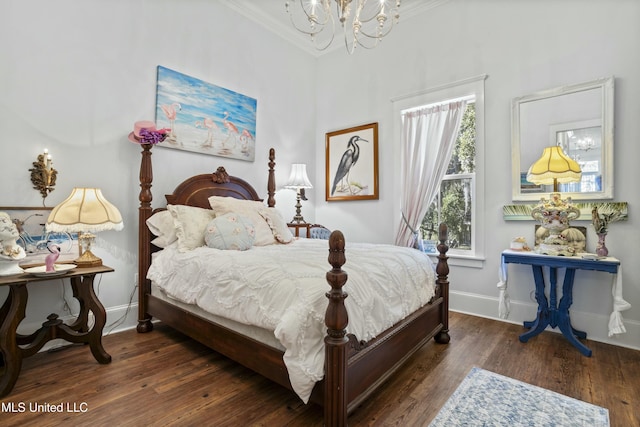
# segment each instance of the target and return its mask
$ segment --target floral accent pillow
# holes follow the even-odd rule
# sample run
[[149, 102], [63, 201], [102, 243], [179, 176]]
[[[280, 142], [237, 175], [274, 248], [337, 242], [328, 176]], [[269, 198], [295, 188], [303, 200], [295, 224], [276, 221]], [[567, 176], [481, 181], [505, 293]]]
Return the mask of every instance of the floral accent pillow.
[[273, 235], [278, 242], [286, 244], [293, 241], [294, 237], [286, 222], [278, 210], [274, 208], [266, 208], [259, 210], [259, 213], [264, 219], [272, 230]]
[[215, 218], [215, 212], [211, 210], [183, 205], [168, 205], [167, 208], [173, 217], [178, 243], [178, 250], [181, 252], [186, 252], [205, 245], [204, 236], [204, 231], [208, 223]]
[[228, 213], [216, 217], [207, 224], [204, 235], [205, 242], [208, 247], [223, 250], [234, 250], [243, 251], [251, 248], [255, 240], [255, 229], [250, 220], [236, 213]]
[[245, 217], [252, 223], [255, 228], [255, 237], [254, 246], [264, 246], [277, 243], [272, 231], [264, 218], [260, 215], [259, 211], [267, 208], [262, 202], [258, 201], [239, 199], [231, 197], [215, 196], [211, 196], [208, 200], [212, 209], [218, 216], [229, 213], [235, 213]]

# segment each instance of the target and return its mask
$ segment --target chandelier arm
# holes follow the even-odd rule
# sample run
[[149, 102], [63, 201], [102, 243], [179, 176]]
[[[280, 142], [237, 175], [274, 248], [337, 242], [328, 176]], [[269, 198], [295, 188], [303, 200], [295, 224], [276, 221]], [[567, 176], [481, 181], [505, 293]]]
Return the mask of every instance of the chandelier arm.
[[[293, 1], [294, 6], [290, 8], [290, 2], [286, 2], [286, 9], [290, 17], [293, 27], [300, 32], [310, 36], [315, 48], [321, 51], [327, 49], [332, 43], [335, 37], [337, 19], [343, 28], [345, 47], [349, 54], [353, 54], [358, 45], [366, 49], [374, 49], [382, 39], [390, 33], [394, 25], [398, 22], [399, 16], [400, 0], [392, 1], [390, 6], [385, 3], [389, 0], [335, 0], [336, 18], [331, 12], [331, 0], [314, 0], [310, 3], [306, 0]], [[330, 20], [332, 31], [327, 41], [320, 44], [316, 36], [326, 31]], [[305, 16], [309, 29], [303, 27], [299, 24]], [[324, 14], [322, 21], [318, 20], [317, 10]], [[296, 13], [293, 9], [298, 7], [303, 10]], [[296, 20], [296, 16], [302, 18]]]
[[373, 45], [365, 43], [360, 37], [355, 37], [355, 38], [360, 46], [366, 49], [373, 49], [378, 46], [382, 39], [390, 33], [393, 27], [390, 27], [386, 32], [378, 35], [371, 35], [365, 32], [361, 31], [358, 34], [367, 38], [364, 40], [375, 40]]
[[311, 21], [321, 29], [315, 31], [306, 29], [302, 27], [297, 23], [295, 18], [296, 12], [290, 10], [289, 6], [289, 2], [286, 2], [286, 10], [290, 18], [291, 23], [296, 30], [300, 32], [308, 35], [313, 36], [320, 33], [325, 29], [327, 24], [329, 20], [333, 21], [333, 17], [330, 12], [326, 8], [325, 3], [321, 6], [324, 11], [324, 19], [321, 23], [317, 18], [317, 15], [313, 14], [309, 14], [306, 8], [304, 7], [303, 0], [298, 0], [299, 6], [293, 6], [294, 9], [300, 8], [306, 18], [305, 20], [309, 26]]
[[354, 37], [353, 41], [351, 42], [351, 46], [349, 46], [349, 43], [346, 29], [344, 29], [344, 37], [345, 47], [349, 55], [353, 54], [358, 43], [356, 45], [356, 41], [358, 39]]
[[[323, 11], [323, 18], [321, 23], [318, 19], [318, 15], [314, 14], [315, 10], [312, 10], [310, 14], [304, 5], [304, 0], [299, 0], [290, 8], [289, 2], [285, 2], [286, 10], [289, 15], [292, 26], [298, 31], [311, 37], [313, 43], [315, 48], [320, 51], [326, 50], [333, 42], [335, 35], [335, 21], [333, 16], [331, 13], [329, 0], [320, 0], [321, 3], [318, 7]], [[329, 21], [331, 24], [331, 36], [325, 45], [320, 45], [317, 40], [316, 36], [320, 34], [328, 28]], [[310, 28], [308, 29], [302, 27], [296, 20], [296, 16], [302, 16], [301, 13], [303, 13]], [[296, 9], [300, 8], [303, 12], [296, 12], [290, 9]], [[319, 29], [313, 30], [314, 24]]]

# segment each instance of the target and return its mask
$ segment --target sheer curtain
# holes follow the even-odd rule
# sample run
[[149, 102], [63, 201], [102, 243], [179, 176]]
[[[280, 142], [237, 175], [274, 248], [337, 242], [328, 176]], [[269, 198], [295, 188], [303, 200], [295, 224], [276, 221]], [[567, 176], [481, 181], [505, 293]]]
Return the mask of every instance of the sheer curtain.
[[401, 158], [402, 170], [402, 185], [401, 206], [402, 218], [395, 244], [401, 246], [414, 246], [418, 233], [419, 226], [429, 207], [440, 189], [441, 180], [445, 175], [458, 134], [461, 121], [467, 102], [462, 100], [410, 111], [402, 114]]

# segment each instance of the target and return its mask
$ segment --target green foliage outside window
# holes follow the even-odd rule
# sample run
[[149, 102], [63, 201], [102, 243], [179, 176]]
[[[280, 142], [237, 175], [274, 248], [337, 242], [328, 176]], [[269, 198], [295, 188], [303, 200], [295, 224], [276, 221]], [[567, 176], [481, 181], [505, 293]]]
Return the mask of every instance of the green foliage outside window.
[[430, 207], [420, 226], [423, 238], [429, 240], [437, 240], [437, 232], [438, 224], [446, 222], [449, 232], [449, 246], [456, 249], [471, 250], [471, 223], [473, 195], [472, 190], [472, 181], [475, 170], [476, 147], [475, 142], [476, 131], [475, 116], [475, 103], [469, 103], [462, 118], [460, 130], [445, 177], [442, 182], [440, 192]]

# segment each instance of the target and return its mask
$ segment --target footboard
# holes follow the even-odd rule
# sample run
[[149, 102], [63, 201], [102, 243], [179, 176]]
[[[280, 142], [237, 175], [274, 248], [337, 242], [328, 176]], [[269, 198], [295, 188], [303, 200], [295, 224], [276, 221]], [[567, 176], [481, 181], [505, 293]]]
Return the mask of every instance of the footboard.
[[436, 294], [430, 302], [373, 340], [362, 344], [346, 334], [348, 317], [344, 302], [348, 295], [342, 289], [347, 280], [347, 273], [341, 269], [346, 260], [344, 251], [345, 243], [343, 234], [339, 231], [334, 231], [329, 238], [329, 262], [333, 267], [327, 274], [327, 280], [332, 289], [327, 294], [329, 302], [325, 317], [327, 332], [325, 339], [325, 371], [324, 388], [316, 387], [311, 399], [324, 405], [324, 426], [347, 426], [347, 414], [367, 397], [433, 336], [438, 343], [448, 343], [450, 339], [448, 332], [448, 295], [449, 289], [447, 255], [447, 229], [445, 224], [440, 224], [439, 235]]

